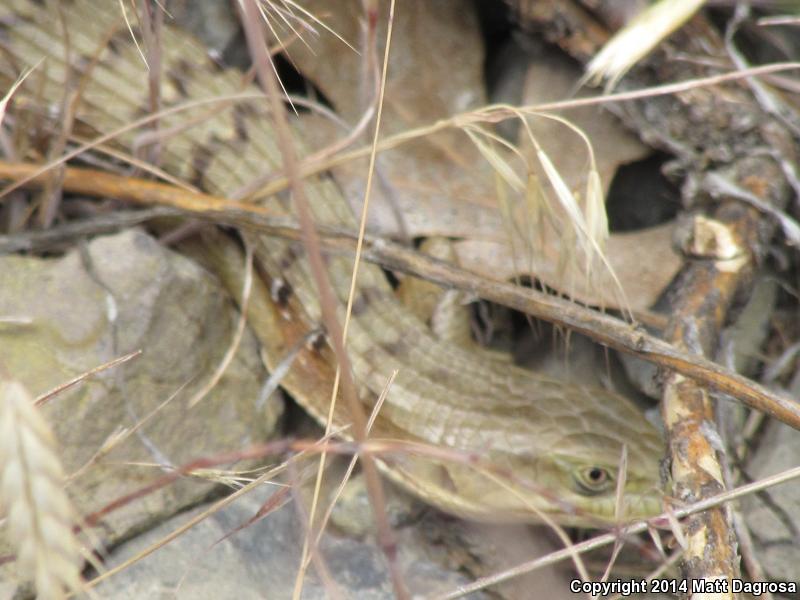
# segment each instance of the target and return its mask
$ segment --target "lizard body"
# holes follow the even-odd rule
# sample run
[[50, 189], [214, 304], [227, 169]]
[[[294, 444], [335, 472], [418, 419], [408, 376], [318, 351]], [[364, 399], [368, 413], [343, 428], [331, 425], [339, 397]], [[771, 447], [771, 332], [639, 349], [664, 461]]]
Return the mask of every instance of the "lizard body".
[[[439, 340], [417, 316], [400, 304], [379, 267], [362, 264], [347, 345], [361, 398], [370, 406], [396, 368], [400, 370], [372, 431], [372, 436], [436, 445], [491, 461], [499, 473], [513, 474], [501, 485], [466, 462], [447, 462], [406, 453], [382, 458], [384, 472], [423, 499], [452, 513], [487, 520], [540, 520], [540, 511], [567, 525], [596, 525], [614, 521], [616, 476], [623, 443], [628, 455], [623, 517], [649, 516], [660, 511], [659, 464], [663, 443], [658, 432], [629, 401], [607, 390], [567, 384]], [[67, 89], [82, 90], [76, 106], [76, 127], [96, 133], [108, 133], [149, 113], [147, 71], [115, 4], [72, 0], [61, 2], [65, 23], [43, 3], [26, 0], [1, 0], [0, 5], [0, 78], [6, 87], [24, 70], [46, 57], [20, 93], [33, 102], [58, 105]], [[280, 169], [281, 160], [263, 97], [240, 101], [214, 99], [258, 90], [244, 84], [242, 74], [221, 69], [191, 37], [166, 27], [163, 35], [162, 94], [164, 107], [193, 102], [197, 107], [160, 117], [159, 166], [172, 175], [218, 196], [231, 196], [259, 176]], [[263, 279], [254, 290], [248, 317], [272, 368], [319, 322], [319, 304], [301, 244], [249, 232]], [[335, 362], [329, 349], [303, 348], [282, 384], [307, 411], [320, 421], [325, 420]], [[337, 186], [325, 177], [311, 177], [304, 184], [317, 223], [355, 229], [355, 219]], [[207, 249], [227, 287], [238, 294], [238, 276], [233, 269], [242, 259], [220, 240]], [[327, 266], [343, 307], [348, 294], [352, 259], [330, 255]], [[289, 198], [279, 194], [264, 201], [279, 214], [291, 215]], [[114, 139], [115, 147], [130, 150], [140, 132], [125, 132]], [[334, 419], [338, 428], [348, 424], [347, 412], [339, 408]]]

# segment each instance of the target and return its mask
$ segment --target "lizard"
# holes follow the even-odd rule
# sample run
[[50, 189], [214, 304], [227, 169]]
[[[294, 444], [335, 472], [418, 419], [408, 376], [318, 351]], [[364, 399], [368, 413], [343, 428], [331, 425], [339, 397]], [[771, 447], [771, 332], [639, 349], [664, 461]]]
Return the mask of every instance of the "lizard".
[[[660, 513], [664, 493], [659, 476], [664, 443], [660, 433], [629, 400], [607, 389], [556, 380], [437, 338], [420, 318], [401, 304], [379, 266], [361, 265], [347, 346], [361, 400], [370, 407], [396, 368], [398, 373], [371, 431], [371, 437], [441, 447], [468, 460], [455, 461], [408, 451], [377, 456], [384, 474], [424, 501], [456, 515], [487, 521], [541, 521], [543, 516], [565, 525], [595, 527]], [[75, 130], [98, 135], [114, 131], [150, 113], [147, 70], [116, 5], [78, 0], [62, 1], [60, 11], [48, 10], [48, 3], [25, 0], [0, 0], [0, 78], [7, 90], [20, 73], [42, 61], [15, 96], [46, 114], [61, 102], [66, 88], [80, 91], [75, 106]], [[162, 34], [161, 100], [164, 108], [190, 104], [184, 111], [167, 111], [159, 117], [158, 166], [165, 172], [208, 193], [229, 197], [265, 172], [280, 170], [280, 153], [263, 96], [236, 71], [222, 68], [192, 36], [166, 25]], [[303, 246], [294, 242], [249, 231], [246, 235], [253, 247], [259, 272], [246, 315], [263, 348], [268, 368], [274, 368], [320, 321], [320, 311]], [[316, 421], [325, 422], [336, 362], [327, 343], [303, 346], [281, 384]], [[303, 183], [317, 224], [355, 229], [355, 218], [341, 191], [328, 176], [308, 177]], [[206, 234], [205, 249], [209, 262], [235, 297], [239, 293], [241, 254], [222, 235]], [[353, 259], [330, 254], [326, 262], [344, 314]], [[292, 217], [290, 197], [282, 193], [260, 200], [278, 214]], [[114, 137], [113, 146], [131, 153], [140, 132], [126, 131]], [[337, 408], [333, 423], [345, 438], [349, 418], [344, 408]], [[616, 491], [623, 446], [628, 454], [621, 500]], [[470, 456], [492, 464], [493, 472], [477, 468]], [[301, 135], [295, 131], [296, 148], [302, 153]]]

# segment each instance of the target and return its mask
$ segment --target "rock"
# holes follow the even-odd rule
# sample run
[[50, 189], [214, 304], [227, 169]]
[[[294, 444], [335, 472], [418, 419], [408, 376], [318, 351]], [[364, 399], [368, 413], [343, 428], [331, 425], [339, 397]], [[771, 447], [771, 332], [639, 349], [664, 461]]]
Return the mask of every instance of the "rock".
[[[752, 533], [756, 547], [756, 556], [770, 579], [782, 581], [800, 581], [800, 518], [800, 482], [797, 479], [766, 490], [772, 502], [773, 507], [754, 494], [741, 500], [741, 509], [748, 527]], [[748, 465], [748, 475], [756, 480], [797, 466], [797, 457], [800, 453], [800, 438], [793, 428], [771, 419], [762, 435], [762, 443]]]
[[[331, 523], [340, 531], [353, 538], [363, 538], [374, 532], [374, 520], [363, 472], [352, 477], [345, 486], [331, 513]], [[402, 490], [384, 479], [385, 510], [391, 526], [396, 527], [411, 523], [416, 520], [422, 508], [419, 502]], [[336, 478], [328, 477], [328, 480]], [[329, 499], [333, 497], [331, 493]]]
[[[266, 374], [259, 359], [256, 340], [248, 331], [221, 380], [193, 409], [186, 402], [209, 381], [231, 343], [238, 313], [217, 281], [196, 264], [162, 246], [142, 231], [133, 230], [98, 239], [57, 259], [10, 256], [0, 257], [0, 316], [29, 319], [29, 324], [0, 324], [0, 371], [20, 381], [37, 396], [88, 370], [127, 353], [141, 349], [143, 355], [123, 365], [102, 372], [48, 400], [41, 410], [55, 431], [65, 472], [79, 474], [68, 482], [68, 490], [80, 514], [87, 515], [161, 477], [170, 464], [177, 466], [199, 458], [236, 450], [268, 438], [283, 410], [278, 398], [258, 412], [254, 403]], [[127, 504], [104, 516], [92, 534], [102, 542], [112, 544], [204, 499], [216, 484], [209, 479], [187, 477]], [[133, 432], [107, 454], [84, 469], [111, 435], [120, 430]], [[230, 466], [239, 470], [253, 465], [249, 463]]]
[[[253, 516], [274, 491], [274, 487], [262, 486], [195, 525], [180, 537], [102, 583], [96, 590], [99, 597], [120, 599], [161, 598], [203, 600], [234, 598], [244, 600], [268, 598], [278, 600], [292, 597], [305, 529], [292, 505], [288, 504], [247, 527], [226, 536]], [[373, 542], [357, 541], [325, 534], [321, 544], [321, 555], [331, 576], [343, 597], [364, 600], [394, 599], [394, 595], [381, 551]], [[443, 592], [465, 583], [466, 579], [456, 571], [448, 571], [434, 564], [424, 552], [420, 534], [408, 529], [399, 532], [399, 563], [412, 594]], [[114, 567], [156, 542], [204, 509], [199, 508], [183, 514], [122, 546], [110, 556], [107, 566]], [[331, 597], [312, 566], [304, 577], [303, 600], [322, 600]], [[468, 596], [474, 599], [487, 598], [483, 594]]]

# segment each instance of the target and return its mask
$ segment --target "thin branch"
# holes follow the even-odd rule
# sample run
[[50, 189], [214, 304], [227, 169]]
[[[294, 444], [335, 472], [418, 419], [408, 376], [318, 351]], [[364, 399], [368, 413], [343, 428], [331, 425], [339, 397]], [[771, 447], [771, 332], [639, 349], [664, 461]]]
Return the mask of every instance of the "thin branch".
[[61, 244], [69, 243], [78, 238], [107, 233], [112, 233], [135, 226], [144, 222], [165, 217], [174, 217], [184, 214], [173, 208], [157, 206], [155, 207], [132, 211], [117, 211], [89, 218], [57, 225], [46, 230], [29, 230], [0, 237], [0, 254], [20, 252], [40, 252]]
[[[701, 356], [686, 353], [622, 320], [535, 290], [484, 278], [468, 271], [391, 242], [365, 235], [364, 259], [447, 287], [463, 290], [485, 299], [582, 333], [600, 343], [675, 371], [733, 397], [751, 408], [764, 412], [800, 431], [800, 405], [792, 399], [779, 395], [764, 387]], [[71, 183], [82, 193], [92, 194], [93, 185], [103, 177], [106, 185], [101, 195], [119, 185], [124, 192], [124, 199], [146, 203], [163, 203], [186, 210], [194, 217], [238, 226], [295, 240], [302, 239], [298, 226], [284, 219], [271, 218], [269, 209], [203, 194], [190, 194], [172, 186], [111, 175], [92, 170], [70, 168], [65, 171], [64, 190], [71, 189]], [[329, 252], [354, 253], [356, 236], [353, 232], [333, 228], [320, 228], [321, 245]], [[11, 164], [0, 162], [0, 179], [27, 179], [31, 185], [40, 185], [30, 174], [39, 170], [39, 165]], [[136, 192], [140, 183], [143, 187], [141, 194]], [[0, 235], [0, 248], [6, 239]]]

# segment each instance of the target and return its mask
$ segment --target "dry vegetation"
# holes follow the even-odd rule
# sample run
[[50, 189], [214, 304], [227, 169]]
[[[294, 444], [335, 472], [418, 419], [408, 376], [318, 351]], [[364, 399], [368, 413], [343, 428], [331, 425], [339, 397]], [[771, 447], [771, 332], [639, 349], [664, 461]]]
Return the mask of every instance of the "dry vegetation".
[[[56, 35], [46, 61], [13, 38], [0, 72], [3, 85], [1, 251], [67, 257], [98, 287], [91, 292], [110, 328], [96, 344], [107, 359], [127, 354], [126, 301], [81, 241], [143, 223], [161, 240], [217, 272], [240, 311], [213, 351], [167, 395], [139, 403], [133, 375], [118, 374], [143, 358], [131, 355], [93, 371], [77, 353], [56, 367], [23, 370], [29, 359], [0, 354], [0, 503], [7, 526], [8, 572], [33, 582], [41, 599], [83, 592], [113, 578], [270, 481], [281, 485], [250, 517], [216, 538], [198, 542], [202, 554], [291, 504], [303, 526], [283, 595], [300, 598], [310, 572], [330, 597], [348, 596], [322, 549], [339, 500], [358, 462], [375, 522], [373, 547], [382, 550], [393, 595], [410, 598], [404, 528], [393, 523], [394, 492], [378, 474], [417, 457], [475, 472], [488, 489], [519, 496], [525, 477], [489, 460], [490, 453], [424, 444], [424, 438], [396, 439], [380, 427], [398, 373], [391, 364], [375, 405], [362, 405], [365, 387], [347, 341], [352, 321], [364, 312], [363, 263], [378, 263], [406, 284], [410, 274], [451, 290], [450, 306], [481, 335], [492, 327], [463, 307], [481, 298], [547, 321], [664, 369], [655, 383], [666, 437], [664, 513], [582, 539], [532, 504], [531, 511], [549, 526], [560, 548], [534, 559], [512, 554], [497, 561], [488, 544], [461, 553], [457, 521], [439, 515], [430, 537], [451, 535], [449, 564], [472, 572], [474, 582], [421, 591], [435, 598], [456, 598], [488, 587], [504, 597], [525, 597], [525, 588], [502, 583], [566, 560], [583, 581], [636, 577], [767, 581], [787, 574], [781, 565], [762, 564], [763, 540], [738, 500], [800, 476], [800, 466], [750, 482], [751, 447], [770, 448], [763, 415], [800, 430], [796, 393], [797, 147], [800, 129], [794, 59], [800, 50], [784, 29], [769, 34], [765, 28], [795, 26], [768, 7], [755, 14], [733, 2], [716, 9], [713, 24], [699, 2], [659, 2], [624, 26], [603, 49], [618, 14], [593, 2], [512, 2], [504, 27], [536, 40], [520, 60], [529, 79], [519, 75], [520, 98], [487, 97], [480, 46], [491, 41], [492, 11], [465, 0], [410, 8], [410, 2], [243, 1], [201, 17], [242, 32], [243, 38], [210, 51], [220, 61], [247, 50], [246, 74], [230, 76], [225, 92], [198, 100], [196, 83], [164, 40], [172, 19], [200, 34], [209, 29], [187, 17], [185, 5], [119, 0], [120, 25], [100, 36], [87, 24], [93, 55], [65, 5], [58, 8], [5, 0], [0, 5], [9, 23], [29, 11], [48, 11], [68, 32]], [[610, 230], [604, 204], [614, 172], [653, 150], [669, 153], [673, 184], [681, 188], [680, 215], [630, 233]], [[214, 146], [187, 149], [192, 159], [176, 164], [171, 139], [189, 140], [216, 119], [234, 114], [225, 144], [258, 143], [244, 110], [255, 99], [270, 113], [279, 158], [230, 191], [211, 186], [202, 168], [214, 169]], [[113, 545], [198, 502], [220, 486], [235, 489], [124, 559], [78, 573], [86, 557], [76, 532], [89, 529]], [[264, 264], [296, 261], [295, 255], [264, 257], [253, 232], [302, 243], [319, 308], [309, 308], [305, 330], [289, 323], [303, 311], [283, 298], [297, 292]], [[743, 374], [724, 332], [768, 267], [781, 289], [762, 312], [751, 368]], [[103, 71], [103, 57], [136, 53], [147, 84], [125, 109], [107, 108], [89, 81]], [[254, 424], [284, 385], [304, 407], [303, 393], [331, 399], [327, 412], [307, 407], [322, 430], [260, 431]], [[361, 215], [357, 228], [315, 223], [314, 178], [332, 176]], [[205, 321], [228, 321], [232, 304], [222, 299], [200, 318], [171, 313], [140, 327], [157, 331], [168, 319], [185, 319], [180, 329], [204, 331]], [[243, 372], [254, 375], [246, 408], [227, 408], [214, 393]], [[0, 340], [41, 327], [40, 313], [1, 314]], [[119, 422], [83, 437], [78, 428], [113, 397]], [[433, 259], [410, 242], [424, 238], [450, 239], [455, 265]], [[93, 499], [80, 482], [125, 469], [134, 475]], [[779, 544], [797, 537], [797, 515], [774, 499], [767, 501], [787, 529]], [[208, 410], [230, 437], [187, 425], [197, 409]], [[348, 282], [332, 281], [329, 256], [354, 256]], [[60, 60], [77, 51], [84, 69], [59, 87]], [[81, 409], [84, 422], [59, 422], [47, 405], [60, 402]], [[568, 80], [552, 45], [589, 66]], [[241, 357], [258, 338], [271, 374]], [[604, 96], [576, 95], [584, 82], [608, 83]], [[623, 451], [614, 510], [621, 511], [626, 468]], [[485, 362], [507, 364], [509, 359], [480, 347]], [[645, 145], [598, 109], [609, 108]], [[75, 325], [67, 344], [93, 336]], [[175, 593], [190, 578], [204, 578], [187, 566]], [[425, 301], [436, 330], [438, 304]], [[260, 326], [285, 339], [265, 342]], [[634, 548], [639, 560], [626, 563], [624, 548]], [[226, 417], [253, 427], [233, 431]], [[156, 359], [174, 366], [169, 347]], [[597, 379], [607, 384], [605, 355]], [[88, 308], [84, 329], [95, 327]], [[62, 461], [73, 473], [66, 483]], [[605, 546], [611, 553], [585, 555]]]

